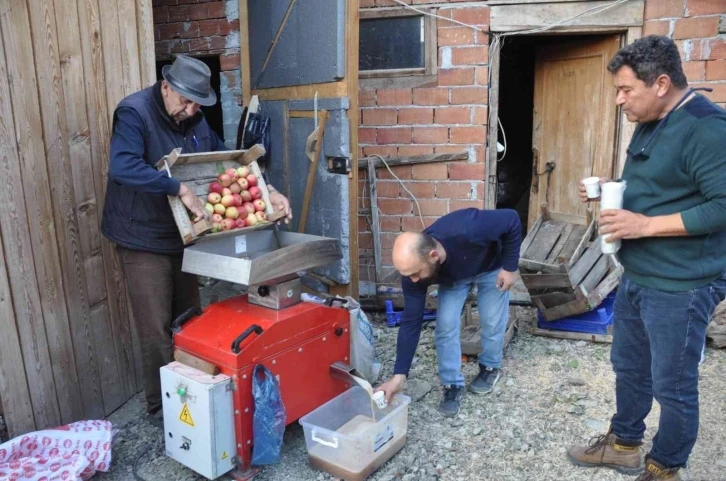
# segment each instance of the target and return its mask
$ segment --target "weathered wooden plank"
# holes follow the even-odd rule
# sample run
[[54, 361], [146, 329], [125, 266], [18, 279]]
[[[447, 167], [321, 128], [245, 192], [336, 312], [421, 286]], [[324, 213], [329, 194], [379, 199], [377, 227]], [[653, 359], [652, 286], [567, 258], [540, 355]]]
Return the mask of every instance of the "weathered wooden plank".
[[[85, 417], [85, 405], [91, 407], [99, 401], [90, 397], [82, 399], [81, 386], [85, 395], [93, 395], [95, 389], [93, 375], [85, 376], [83, 387], [79, 382], [73, 338], [71, 332], [71, 318], [79, 330], [90, 321], [86, 299], [85, 276], [83, 271], [80, 234], [76, 210], [66, 113], [66, 106], [54, 6], [50, 0], [28, 0], [33, 40], [35, 67], [39, 81], [39, 95], [43, 134], [46, 145], [46, 165], [50, 188], [45, 199], [39, 197], [38, 202], [48, 202], [52, 207], [52, 214], [55, 220], [55, 237], [58, 246], [50, 254], [60, 259], [57, 281], [63, 282], [66, 297], [61, 296], [51, 307], [53, 316], [45, 314], [46, 331], [49, 338], [59, 404], [63, 423], [71, 422]], [[88, 357], [82, 357], [83, 369], [87, 365]], [[81, 345], [89, 346], [81, 339]]]
[[587, 298], [592, 308], [599, 306], [602, 301], [619, 285], [620, 276], [622, 273], [622, 269], [612, 269], [605, 278], [593, 291], [588, 294]]
[[569, 266], [569, 262], [575, 254], [576, 250], [586, 233], [589, 226], [581, 225], [574, 225], [572, 230], [568, 238], [560, 251], [559, 256], [565, 259], [566, 262]]
[[367, 168], [371, 208], [372, 218], [372, 223], [371, 227], [373, 236], [374, 256], [376, 275], [376, 280], [380, 282], [381, 280], [382, 254], [379, 213], [377, 202], [377, 191], [375, 167], [375, 163], [369, 163]]
[[566, 268], [565, 264], [550, 264], [539, 262], [529, 260], [520, 258], [519, 263], [520, 269], [534, 273], [539, 272], [549, 274], [555, 274], [559, 273], [566, 272]]
[[140, 71], [141, 79], [141, 88], [145, 88], [153, 85], [156, 81], [156, 71], [155, 54], [154, 31], [152, 0], [135, 0], [138, 37]]
[[585, 249], [590, 238], [591, 238], [595, 228], [595, 220], [593, 219], [588, 226], [587, 229], [581, 238], [579, 243], [573, 253], [568, 262], [568, 266], [573, 266], [580, 258]]
[[[18, 323], [30, 322], [27, 315], [32, 313], [28, 310], [28, 301], [23, 282], [28, 282], [30, 288], [38, 286], [32, 282], [32, 265], [21, 265], [24, 261], [32, 263], [32, 256], [29, 244], [19, 245], [23, 241], [30, 242], [25, 218], [19, 220], [15, 202], [20, 202], [23, 194], [22, 186], [14, 183], [20, 181], [18, 152], [14, 134], [14, 127], [9, 89], [3, 36], [0, 34], [0, 111], [7, 115], [0, 115], [0, 177], [8, 184], [0, 190], [0, 270], [0, 351], [0, 396], [2, 400], [4, 416], [11, 437], [35, 430], [35, 424], [30, 392], [26, 378], [25, 367], [18, 328]], [[16, 272], [16, 290], [14, 299], [11, 295], [10, 271]], [[7, 265], [6, 257], [11, 257], [15, 261]], [[13, 302], [19, 307], [17, 318]], [[17, 257], [21, 252], [24, 257]]]
[[575, 315], [581, 314], [591, 309], [589, 301], [583, 298], [584, 299], [577, 299], [573, 301], [547, 308], [541, 312], [546, 321], [552, 321]]
[[561, 257], [563, 250], [573, 231], [575, 225], [570, 223], [566, 223], [563, 230], [558, 239], [552, 250], [545, 260], [544, 263], [557, 263], [559, 257]]
[[577, 225], [587, 226], [588, 222], [587, 216], [578, 215], [558, 212], [550, 212], [550, 219], [554, 221], [564, 222]]
[[530, 333], [534, 335], [545, 337], [558, 339], [573, 340], [577, 341], [581, 340], [599, 343], [612, 343], [612, 335], [606, 335], [582, 333], [566, 331], [551, 330], [536, 328], [530, 328]]
[[[569, 27], [620, 27], [643, 26], [643, 16], [644, 0], [629, 1], [604, 10], [591, 11], [596, 7], [604, 7], [612, 2], [606, 1], [589, 1], [566, 3], [553, 3], [545, 5], [530, 4], [512, 5], [493, 5], [490, 10], [490, 27], [492, 32], [505, 32], [529, 29], [552, 25], [566, 19], [581, 15], [565, 23], [563, 27], [554, 27], [554, 31]], [[592, 13], [585, 13], [588, 9]]]
[[538, 296], [532, 296], [532, 300], [540, 306], [543, 310], [574, 301], [577, 298], [575, 294], [571, 293], [555, 292], [550, 293]]
[[544, 222], [543, 216], [539, 215], [537, 218], [531, 228], [528, 232], [524, 240], [521, 245], [520, 250], [520, 257], [523, 257], [524, 253], [528, 250], [536, 234], [541, 227], [543, 220]]
[[[7, 158], [5, 184], [0, 195], [0, 217], [8, 228], [3, 227], [3, 241], [6, 257], [15, 261], [9, 264], [9, 277], [36, 425], [38, 429], [57, 425], [62, 421], [57, 399], [52, 360], [44, 316], [48, 315], [51, 323], [55, 320], [53, 309], [66, 309], [58, 300], [63, 296], [49, 196], [36, 76], [33, 66], [33, 54], [29, 16], [25, 2], [4, 2], [6, 9], [0, 17], [0, 26], [5, 54], [1, 61], [2, 79], [11, 79], [9, 91], [4, 92], [4, 112], [11, 114], [14, 122], [19, 164], [14, 163], [15, 159]], [[32, 246], [39, 246], [34, 252]]]
[[582, 282], [582, 286], [587, 293], [590, 293], [604, 278], [608, 270], [608, 256], [602, 255]]
[[[100, 9], [98, 0], [79, 0], [77, 4], [78, 8], [87, 102], [92, 155], [93, 185], [95, 190], [97, 223], [101, 222], [109, 164], [110, 136], [110, 117], [106, 89], [106, 80], [103, 39], [101, 29]], [[125, 316], [125, 301], [122, 312], [118, 302], [119, 283], [113, 269], [118, 268], [118, 260], [114, 261], [115, 249], [107, 239], [101, 238], [101, 248], [104, 266], [104, 276], [100, 279], [88, 277], [87, 283], [104, 283], [107, 299], [95, 306], [91, 316], [93, 327], [94, 345], [99, 347], [99, 355], [96, 359], [98, 371], [102, 381], [101, 388], [104, 401], [104, 410], [107, 415], [126, 401], [127, 395], [119, 384], [130, 380], [127, 366], [126, 373], [120, 373], [112, 326]], [[102, 382], [107, 379], [117, 379], [116, 383]], [[109, 43], [108, 51], [114, 51]], [[112, 113], [115, 103], [111, 108]]]
[[[260, 144], [256, 144], [249, 149], [244, 149], [228, 151], [201, 152], [199, 153], [179, 153], [173, 162], [174, 166], [179, 167], [183, 165], [200, 164], [212, 165], [216, 170], [216, 165], [210, 163], [222, 162], [225, 167], [232, 166], [248, 165], [261, 157], [265, 154], [264, 146]], [[164, 162], [169, 160], [169, 155], [161, 159], [156, 164], [157, 168], [164, 166]]]
[[561, 288], [571, 288], [570, 279], [569, 275], [566, 273], [562, 273], [558, 274], [521, 274], [522, 281], [529, 290], [534, 289]]
[[[147, 31], [137, 29], [137, 16], [135, 0], [116, 0], [116, 8], [118, 13], [120, 48], [120, 54], [122, 65], [121, 79], [123, 80], [123, 88], [124, 96], [129, 95], [141, 89], [141, 63], [139, 53], [139, 36], [143, 36]], [[113, 1], [105, 0], [110, 2], [109, 8], [113, 8]]]
[[[468, 160], [468, 151], [451, 154], [437, 154], [403, 157], [385, 159], [385, 163], [390, 167], [404, 165], [412, 165], [426, 163], [446, 162], [457, 161], [464, 161]], [[385, 168], [385, 165], [379, 157], [374, 156], [372, 157], [366, 157], [359, 159], [358, 165], [358, 169], [367, 169], [369, 164], [372, 162], [375, 168]]]
[[573, 286], [579, 285], [585, 278], [602, 254], [600, 244], [599, 238], [592, 243], [582, 256], [575, 264], [570, 271], [570, 274]]
[[194, 368], [200, 371], [214, 376], [218, 375], [220, 371], [219, 367], [207, 361], [203, 360], [184, 351], [175, 348], [174, 353], [174, 359], [178, 362]]
[[527, 259], [540, 262], [544, 262], [549, 255], [565, 227], [565, 223], [553, 221], [544, 221], [541, 226], [528, 249], [525, 253], [523, 257]]

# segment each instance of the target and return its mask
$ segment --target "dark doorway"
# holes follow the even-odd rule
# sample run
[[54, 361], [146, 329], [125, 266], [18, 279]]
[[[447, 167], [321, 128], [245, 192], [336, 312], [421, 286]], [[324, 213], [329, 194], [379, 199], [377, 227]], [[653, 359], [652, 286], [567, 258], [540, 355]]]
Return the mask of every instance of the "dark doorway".
[[[223, 125], [223, 113], [221, 101], [220, 84], [220, 71], [221, 69], [219, 56], [205, 56], [203, 57], [195, 57], [204, 62], [210, 68], [211, 74], [211, 85], [217, 96], [218, 100], [214, 105], [207, 107], [202, 105], [201, 109], [204, 114], [207, 121], [213, 131], [215, 131], [222, 141], [225, 141]], [[162, 69], [165, 65], [169, 65], [173, 63], [173, 59], [159, 60], [156, 62], [157, 74], [157, 79], [162, 81]]]
[[499, 101], [499, 143], [507, 148], [498, 155], [499, 161], [497, 165], [497, 208], [515, 209], [519, 214], [524, 234], [526, 232], [532, 175], [533, 156], [532, 149], [535, 60], [535, 44], [539, 39], [531, 37], [504, 38], [500, 58]]

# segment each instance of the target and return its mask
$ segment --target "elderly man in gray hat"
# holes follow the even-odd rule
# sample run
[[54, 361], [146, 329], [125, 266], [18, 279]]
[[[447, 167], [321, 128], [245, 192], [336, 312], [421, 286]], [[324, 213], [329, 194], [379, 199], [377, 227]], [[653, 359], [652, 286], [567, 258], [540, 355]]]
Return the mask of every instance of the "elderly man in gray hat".
[[[197, 219], [208, 216], [203, 205], [189, 187], [155, 168], [155, 163], [174, 149], [179, 148], [186, 153], [228, 150], [206, 121], [199, 107], [215, 105], [217, 97], [210, 85], [211, 72], [203, 61], [180, 55], [172, 65], [165, 66], [162, 71], [163, 78], [152, 86], [128, 96], [121, 101], [114, 112], [110, 154], [110, 167], [102, 223], [102, 233], [116, 245], [125, 275], [135, 321], [141, 342], [147, 412], [153, 415], [160, 412], [162, 402], [159, 369], [172, 361], [171, 323], [173, 319], [190, 308], [201, 305], [196, 276], [181, 272], [183, 245], [166, 196], [178, 196]], [[285, 210], [287, 223], [292, 217], [288, 200], [270, 185], [270, 200], [276, 210]]]

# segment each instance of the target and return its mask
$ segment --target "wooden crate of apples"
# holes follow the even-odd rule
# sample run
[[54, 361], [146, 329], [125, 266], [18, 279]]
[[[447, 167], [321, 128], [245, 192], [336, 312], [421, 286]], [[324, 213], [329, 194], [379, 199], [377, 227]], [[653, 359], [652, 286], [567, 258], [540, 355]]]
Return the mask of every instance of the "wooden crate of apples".
[[217, 179], [209, 184], [209, 191], [205, 208], [212, 216], [212, 233], [254, 226], [262, 222], [267, 222], [268, 217], [265, 211], [267, 204], [262, 198], [264, 194], [258, 184], [258, 177], [246, 166], [242, 166], [236, 169], [230, 168], [218, 175]]

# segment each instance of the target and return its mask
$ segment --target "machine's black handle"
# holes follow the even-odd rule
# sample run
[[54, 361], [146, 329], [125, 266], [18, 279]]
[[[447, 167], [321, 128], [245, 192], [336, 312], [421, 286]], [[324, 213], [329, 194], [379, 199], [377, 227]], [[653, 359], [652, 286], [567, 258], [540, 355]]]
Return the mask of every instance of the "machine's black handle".
[[264, 330], [258, 325], [254, 324], [249, 327], [233, 341], [231, 348], [234, 353], [237, 354], [240, 352], [240, 345], [248, 336], [254, 332], [259, 336]]
[[325, 298], [324, 304], [328, 307], [332, 307], [334, 302], [340, 302], [342, 306], [343, 305], [347, 303], [348, 299], [336, 297], [330, 297], [326, 299]]
[[202, 314], [202, 309], [196, 306], [190, 308], [175, 319], [172, 324], [172, 333], [178, 333], [183, 325], [191, 319]]

